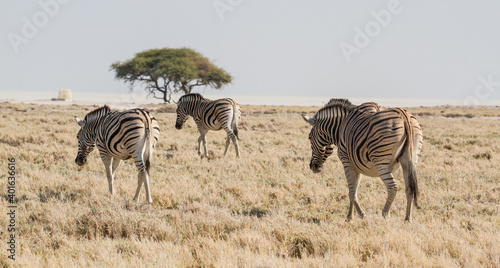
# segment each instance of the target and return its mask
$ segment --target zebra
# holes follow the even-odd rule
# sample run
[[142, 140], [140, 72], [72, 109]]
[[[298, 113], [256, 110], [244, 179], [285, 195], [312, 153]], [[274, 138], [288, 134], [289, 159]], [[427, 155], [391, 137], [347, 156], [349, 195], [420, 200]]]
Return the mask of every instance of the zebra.
[[387, 199], [381, 215], [386, 219], [390, 214], [390, 209], [395, 197], [397, 190], [392, 172], [402, 165], [405, 182], [405, 188], [407, 203], [405, 221], [412, 222], [412, 203], [418, 208], [418, 187], [416, 171], [418, 156], [421, 150], [423, 137], [421, 128], [416, 118], [408, 112], [400, 108], [382, 109], [377, 104], [367, 103], [359, 106], [353, 105], [346, 99], [335, 99], [333, 102], [320, 109], [313, 118], [303, 115], [304, 119], [313, 126], [309, 135], [312, 151], [312, 155], [309, 168], [315, 173], [321, 172], [323, 163], [328, 155], [328, 146], [338, 146], [337, 153], [343, 165], [349, 189], [350, 204], [347, 216], [347, 221], [352, 220], [354, 207], [361, 218], [366, 216], [359, 204], [357, 197], [357, 190], [362, 174], [373, 177], [380, 177], [387, 188]]
[[241, 115], [240, 107], [235, 101], [229, 98], [214, 100], [207, 99], [197, 93], [191, 93], [180, 97], [177, 103], [177, 117], [175, 125], [175, 128], [179, 130], [182, 129], [184, 123], [188, 120], [189, 116], [193, 117], [200, 135], [198, 139], [198, 155], [201, 155], [201, 142], [203, 142], [204, 156], [207, 157], [206, 135], [210, 129], [216, 131], [224, 128], [227, 134], [224, 155], [226, 155], [231, 139], [235, 145], [236, 157], [240, 157], [238, 141], [238, 120]]
[[109, 191], [112, 195], [114, 193], [113, 182], [115, 172], [122, 160], [133, 159], [139, 172], [138, 177], [138, 184], [133, 201], [138, 201], [140, 190], [144, 182], [146, 194], [146, 202], [152, 203], [148, 178], [150, 165], [154, 149], [157, 143], [160, 132], [159, 126], [155, 118], [148, 112], [142, 109], [132, 109], [121, 112], [115, 111], [111, 111], [109, 107], [105, 105], [87, 114], [83, 121], [75, 116], [75, 120], [81, 128], [78, 132], [77, 136], [78, 142], [78, 151], [75, 163], [79, 166], [85, 165], [87, 157], [97, 144], [100, 156], [104, 164], [108, 181]]

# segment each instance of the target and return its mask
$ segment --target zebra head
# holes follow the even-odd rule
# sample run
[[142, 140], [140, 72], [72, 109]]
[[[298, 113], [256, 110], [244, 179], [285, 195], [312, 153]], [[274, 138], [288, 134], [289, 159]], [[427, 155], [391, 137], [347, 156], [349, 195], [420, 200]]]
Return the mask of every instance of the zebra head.
[[95, 146], [96, 142], [97, 130], [96, 132], [97, 125], [97, 121], [105, 115], [110, 112], [109, 107], [105, 105], [104, 107], [99, 108], [85, 116], [84, 121], [74, 116], [76, 123], [81, 127], [77, 134], [78, 144], [78, 152], [76, 157], [75, 162], [78, 166], [82, 166], [86, 164], [86, 159], [90, 152], [92, 152]]
[[78, 144], [78, 151], [77, 156], [75, 160], [75, 163], [79, 166], [81, 166], [85, 165], [88, 154], [94, 149], [95, 145], [95, 135], [93, 135], [94, 137], [87, 131], [87, 125], [85, 120], [81, 120], [75, 116], [75, 120], [80, 127], [81, 127], [77, 134]]
[[325, 138], [321, 132], [318, 127], [313, 126], [309, 135], [309, 139], [311, 144], [312, 154], [310, 162], [310, 168], [314, 173], [318, 173], [322, 171], [322, 167], [326, 159], [333, 151], [333, 146], [325, 142]]
[[175, 128], [179, 130], [182, 129], [184, 123], [188, 120], [189, 116], [187, 109], [187, 106], [185, 102], [181, 102], [181, 100], [179, 100], [179, 102], [177, 104], [178, 106], [176, 111], [177, 115], [176, 123], [175, 124]]
[[182, 129], [183, 124], [188, 120], [189, 116], [193, 113], [196, 108], [197, 103], [200, 101], [206, 100], [201, 94], [195, 93], [190, 93], [180, 97], [177, 103], [177, 117], [175, 127], [177, 130]]
[[[356, 106], [351, 104], [350, 100], [344, 99], [331, 99], [326, 105], [317, 112], [315, 116], [311, 118], [305, 115], [302, 115], [303, 119], [311, 125], [313, 126], [309, 135], [309, 139], [311, 143], [312, 153], [310, 164], [311, 170], [315, 173], [321, 172], [323, 163], [333, 152], [339, 140], [339, 130], [343, 120]], [[366, 109], [370, 111], [379, 109], [379, 106], [375, 104], [367, 104]]]
[[325, 151], [326, 145], [321, 138], [319, 134], [318, 128], [316, 125], [316, 117], [310, 117], [306, 115], [302, 114], [302, 118], [312, 126], [312, 128], [309, 135], [309, 139], [311, 143], [312, 153], [310, 164], [310, 169], [315, 173], [322, 172], [322, 166], [327, 157]]

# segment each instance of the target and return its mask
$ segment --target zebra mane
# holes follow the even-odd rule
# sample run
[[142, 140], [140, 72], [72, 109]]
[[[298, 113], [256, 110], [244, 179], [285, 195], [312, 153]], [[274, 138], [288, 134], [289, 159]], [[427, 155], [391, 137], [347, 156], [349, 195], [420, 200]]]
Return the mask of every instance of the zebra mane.
[[322, 108], [318, 111], [314, 117], [316, 119], [322, 118], [326, 116], [327, 117], [332, 113], [328, 112], [334, 108], [338, 108], [346, 110], [350, 112], [351, 111], [356, 108], [356, 105], [354, 105], [347, 99], [337, 99], [333, 98]]
[[203, 100], [205, 99], [201, 94], [197, 93], [188, 93], [190, 94], [186, 94], [182, 96], [181, 96], [178, 102], [185, 101], [199, 100]]
[[99, 118], [106, 114], [110, 112], [112, 110], [106, 105], [102, 106], [104, 107], [100, 107], [91, 112], [90, 112], [85, 116], [84, 121], [87, 122], [95, 120], [97, 118]]
[[337, 105], [349, 106], [353, 104], [347, 99], [337, 98], [333, 98], [329, 100], [329, 101], [324, 107], [330, 106]]

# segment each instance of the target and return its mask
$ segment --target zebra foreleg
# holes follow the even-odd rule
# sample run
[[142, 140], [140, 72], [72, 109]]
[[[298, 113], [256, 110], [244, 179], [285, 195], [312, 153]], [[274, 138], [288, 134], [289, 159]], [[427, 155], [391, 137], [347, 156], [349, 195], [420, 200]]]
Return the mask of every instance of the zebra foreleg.
[[198, 144], [197, 151], [198, 155], [201, 155], [201, 143], [203, 139], [202, 135], [200, 135], [198, 139]]
[[115, 172], [117, 168], [121, 162], [121, 159], [115, 158], [113, 158], [112, 165], [112, 175], [114, 180], [114, 178]]
[[351, 167], [347, 166], [348, 167], [344, 167], [346, 177], [348, 185], [349, 190], [349, 194], [350, 204], [346, 222], [352, 220], [353, 215], [353, 208], [355, 208], [358, 214], [361, 218], [365, 218], [365, 214], [361, 207], [360, 207], [357, 196], [357, 191], [361, 178], [361, 174], [360, 174], [352, 169]]
[[108, 182], [109, 191], [112, 196], [114, 192], [113, 184], [114, 174], [114, 170], [112, 166], [114, 166], [114, 161], [112, 164], [112, 158], [109, 156], [105, 156], [101, 155], [101, 158], [105, 167], [106, 171], [107, 178]]
[[203, 129], [199, 128], [200, 135], [198, 139], [198, 155], [202, 156], [201, 155], [201, 143], [203, 143], [204, 152], [204, 156], [207, 157], [207, 154], [206, 135], [208, 131], [206, 131]]
[[114, 192], [114, 188], [113, 184], [114, 182], [114, 178], [116, 170], [121, 162], [121, 160], [117, 158], [112, 158], [112, 165], [111, 174], [111, 178], [110, 180], [108, 176], [108, 178], [109, 190], [112, 195]]

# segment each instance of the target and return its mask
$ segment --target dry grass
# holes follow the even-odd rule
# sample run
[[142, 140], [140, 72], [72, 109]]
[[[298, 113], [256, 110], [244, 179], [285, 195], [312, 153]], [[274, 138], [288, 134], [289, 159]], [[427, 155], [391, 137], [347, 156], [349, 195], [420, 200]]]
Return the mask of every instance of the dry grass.
[[[77, 150], [75, 115], [81, 116], [96, 107], [0, 104], [0, 164], [2, 197], [1, 206], [7, 207], [6, 189], [7, 157], [15, 157], [19, 173], [17, 177], [17, 260], [8, 260], [5, 241], [0, 254], [0, 266], [59, 266], [126, 267], [356, 267], [360, 266], [375, 267], [500, 267], [499, 205], [500, 135], [499, 120], [485, 117], [500, 116], [499, 109], [418, 108], [409, 110], [418, 114], [424, 133], [424, 146], [418, 169], [421, 210], [415, 210], [413, 224], [404, 223], [405, 203], [404, 191], [400, 190], [392, 210], [391, 218], [384, 220], [380, 214], [387, 193], [379, 178], [364, 178], [360, 186], [359, 198], [368, 215], [367, 219], [356, 218], [350, 223], [345, 222], [348, 204], [347, 189], [342, 167], [335, 155], [328, 159], [322, 173], [314, 174], [307, 168], [311, 152], [308, 139], [309, 127], [300, 117], [301, 112], [314, 113], [319, 107], [286, 107], [242, 106], [243, 116], [240, 122], [242, 160], [235, 159], [234, 147], [221, 159], [226, 135], [221, 132], [210, 132], [207, 137], [211, 158], [200, 160], [196, 153], [197, 131], [191, 119], [181, 132], [174, 129], [175, 116], [170, 108], [154, 112], [162, 129], [160, 140], [151, 168], [153, 205], [144, 205], [144, 191], [138, 205], [131, 201], [137, 183], [135, 166], [130, 162], [120, 166], [115, 183], [116, 195], [110, 196], [103, 166], [96, 152], [92, 153], [84, 169], [78, 169], [74, 162]], [[0, 240], [7, 241], [7, 216], [5, 212], [0, 215]], [[402, 184], [402, 174], [397, 171], [398, 183]]]

